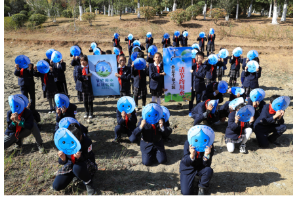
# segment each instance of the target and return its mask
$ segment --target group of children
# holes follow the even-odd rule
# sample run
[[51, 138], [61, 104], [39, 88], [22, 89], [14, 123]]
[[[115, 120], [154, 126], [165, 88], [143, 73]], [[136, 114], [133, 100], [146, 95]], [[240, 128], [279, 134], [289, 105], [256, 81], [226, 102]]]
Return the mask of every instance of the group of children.
[[[192, 69], [188, 72], [192, 73], [191, 84], [191, 99], [189, 103], [189, 116], [194, 119], [194, 126], [199, 124], [212, 125], [224, 124], [227, 117], [228, 123], [225, 134], [225, 140], [228, 152], [233, 152], [236, 144], [240, 143], [239, 151], [246, 154], [246, 143], [253, 132], [255, 132], [260, 147], [268, 147], [270, 142], [279, 145], [275, 140], [287, 130], [283, 118], [285, 111], [274, 111], [271, 106], [272, 102], [280, 96], [275, 95], [270, 98], [270, 103], [266, 104], [264, 100], [252, 102], [250, 95], [251, 91], [259, 87], [258, 80], [261, 76], [261, 66], [256, 72], [250, 73], [246, 65], [250, 59], [232, 55], [230, 58], [220, 58], [216, 65], [210, 65], [208, 59], [204, 62], [204, 49], [205, 41], [209, 40], [206, 47], [207, 56], [215, 51], [215, 33], [196, 38], [200, 46], [192, 63]], [[142, 70], [136, 70], [131, 56], [134, 52], [138, 52], [137, 58], [144, 58], [144, 45], [134, 45], [135, 38], [124, 38], [128, 43], [129, 60], [127, 61], [122, 49], [119, 36], [113, 38], [113, 46], [119, 49], [120, 53], [116, 53], [118, 70], [115, 75], [118, 79], [121, 97], [131, 96], [131, 88], [136, 107], [133, 112], [127, 114], [123, 111], [116, 110], [117, 124], [114, 131], [115, 135], [114, 143], [119, 143], [124, 132], [132, 143], [136, 142], [140, 144], [142, 155], [142, 163], [147, 166], [155, 162], [166, 163], [167, 159], [164, 143], [170, 141], [169, 137], [172, 132], [169, 122], [162, 118], [154, 124], [149, 124], [142, 117], [138, 122], [136, 113], [138, 109], [138, 99], [142, 100], [143, 111], [146, 105], [147, 89], [146, 77], [149, 76], [149, 86], [153, 105], [160, 106], [163, 93], [167, 91], [164, 87], [164, 67], [161, 53], [157, 52], [153, 55], [148, 52], [149, 47], [154, 44], [152, 36], [146, 37], [147, 66]], [[17, 76], [22, 95], [14, 95], [9, 98], [11, 110], [7, 112], [7, 128], [4, 139], [5, 149], [15, 143], [17, 149], [22, 146], [23, 139], [33, 133], [41, 153], [44, 151], [40, 134], [40, 117], [35, 108], [35, 86], [34, 77], [40, 77], [44, 97], [48, 100], [50, 108], [49, 113], [56, 113], [56, 124], [55, 131], [59, 130], [59, 124], [62, 119], [69, 118], [75, 118], [77, 111], [76, 105], [70, 103], [65, 75], [66, 63], [62, 60], [57, 63], [53, 63], [48, 56], [44, 60], [50, 64], [50, 71], [45, 74], [38, 72], [37, 67], [30, 63], [26, 69], [21, 69], [19, 65], [15, 65], [15, 75]], [[82, 147], [81, 151], [73, 155], [65, 155], [62, 151], [58, 151], [59, 163], [64, 165], [58, 172], [52, 187], [58, 191], [65, 188], [73, 179], [79, 179], [85, 183], [88, 194], [96, 194], [92, 182], [92, 178], [97, 168], [92, 147], [92, 142], [88, 137], [88, 129], [80, 123], [74, 122], [67, 127], [81, 143]], [[187, 140], [184, 146], [184, 154], [180, 164], [181, 194], [194, 194], [194, 180], [199, 177], [199, 194], [206, 194], [205, 190], [208, 186], [213, 174], [212, 168], [210, 168], [214, 151], [213, 146], [209, 147], [202, 153], [197, 153]], [[85, 110], [84, 118], [93, 118], [93, 102], [94, 98], [91, 81], [92, 74], [89, 69], [88, 57], [82, 53], [78, 56], [74, 56], [70, 65], [74, 67], [73, 74], [78, 101], [83, 102]], [[241, 81], [244, 93], [233, 94], [230, 88], [226, 93], [219, 92], [218, 86], [222, 79], [228, 60], [231, 65], [229, 75], [229, 87], [236, 87], [237, 79], [240, 75], [241, 65], [242, 65]], [[247, 122], [240, 122], [236, 112], [246, 105], [252, 105], [255, 109], [255, 115]], [[173, 35], [173, 47], [187, 46], [188, 37]], [[89, 53], [99, 49], [100, 54], [112, 54], [111, 50], [104, 51], [97, 47], [90, 48]], [[163, 38], [162, 43], [164, 48], [171, 47], [170, 38]], [[217, 103], [222, 103], [224, 94], [230, 94], [229, 100], [219, 107]], [[67, 105], [61, 106], [60, 101], [64, 101]], [[196, 106], [192, 105], [196, 97]], [[217, 100], [216, 105], [210, 101]], [[254, 60], [260, 62], [257, 56]], [[21, 110], [16, 111], [20, 106]]]

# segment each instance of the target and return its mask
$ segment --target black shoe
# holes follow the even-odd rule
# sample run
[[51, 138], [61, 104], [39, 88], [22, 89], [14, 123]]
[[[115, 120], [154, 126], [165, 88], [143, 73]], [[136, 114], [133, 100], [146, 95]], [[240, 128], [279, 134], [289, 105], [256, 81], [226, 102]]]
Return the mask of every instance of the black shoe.
[[37, 146], [38, 146], [39, 153], [43, 154], [44, 152], [45, 154], [45, 150], [42, 144], [38, 144]]
[[118, 143], [116, 144], [120, 143], [120, 138], [116, 138], [118, 139], [115, 139], [111, 142], [114, 143]]
[[87, 185], [86, 183], [86, 188], [88, 196], [89, 195], [96, 195], [97, 193], [94, 188], [93, 186], [93, 182], [91, 180]]
[[37, 124], [38, 129], [41, 131], [42, 127], [40, 124]]
[[15, 145], [15, 148], [13, 149], [17, 150], [21, 150], [23, 145], [23, 139], [25, 138], [22, 138], [18, 139], [18, 140]]
[[205, 195], [205, 188], [203, 188], [199, 187], [198, 194], [199, 195]]

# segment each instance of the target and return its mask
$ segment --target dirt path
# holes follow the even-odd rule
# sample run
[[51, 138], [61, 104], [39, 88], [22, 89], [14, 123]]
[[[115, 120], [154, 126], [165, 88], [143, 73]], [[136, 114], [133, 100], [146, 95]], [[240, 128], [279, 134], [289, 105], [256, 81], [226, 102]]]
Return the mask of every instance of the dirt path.
[[[76, 117], [80, 122], [89, 127], [89, 135], [93, 142], [93, 148], [99, 168], [94, 180], [97, 191], [101, 194], [110, 195], [124, 194], [129, 195], [180, 195], [179, 163], [183, 155], [183, 146], [187, 136], [188, 129], [192, 126], [193, 120], [188, 117], [188, 103], [184, 102], [180, 105], [176, 102], [163, 103], [171, 112], [170, 124], [174, 129], [171, 137], [173, 142], [165, 144], [168, 161], [166, 165], [156, 165], [148, 167], [141, 164], [141, 153], [138, 144], [129, 144], [127, 138], [119, 145], [112, 144], [116, 122], [115, 113], [117, 99], [103, 97], [95, 99], [94, 104], [96, 117], [89, 123], [83, 119], [83, 104], [77, 102], [72, 73], [73, 69], [70, 65], [69, 46], [56, 45], [52, 46], [48, 43], [33, 44], [6, 40], [4, 52], [4, 71], [5, 77], [4, 107], [3, 114], [9, 109], [7, 99], [9, 95], [20, 93], [16, 78], [13, 73], [15, 57], [20, 54], [26, 54], [34, 64], [45, 57], [45, 51], [51, 47], [60, 51], [67, 66], [66, 74], [69, 93], [71, 102], [78, 106], [78, 113]], [[212, 127], [215, 132], [215, 153], [211, 167], [214, 169], [214, 175], [211, 181], [209, 191], [210, 195], [293, 195], [293, 101], [285, 113], [285, 120], [288, 130], [277, 141], [282, 144], [281, 148], [272, 145], [267, 149], [259, 149], [254, 133], [247, 144], [248, 154], [240, 154], [237, 148], [234, 154], [228, 153], [223, 139], [226, 125]], [[78, 186], [70, 185], [65, 191], [57, 192], [50, 189], [54, 178], [54, 174], [59, 168], [57, 161], [57, 151], [52, 139], [55, 121], [54, 115], [48, 113], [48, 102], [43, 98], [39, 79], [35, 79], [36, 85], [36, 106], [42, 117], [42, 129], [41, 134], [44, 141], [47, 154], [42, 155], [38, 153], [32, 135], [25, 139], [25, 145], [22, 152], [13, 153], [12, 147], [5, 151], [4, 189], [5, 195], [15, 194], [46, 195], [82, 194], [86, 193], [84, 185], [80, 184]], [[277, 51], [267, 46], [274, 46], [274, 42], [256, 49], [260, 52], [260, 60], [263, 72], [259, 82], [261, 86], [266, 92], [265, 102], [269, 102], [269, 97], [274, 94], [287, 95], [293, 100], [293, 53], [291, 48]], [[254, 41], [245, 40], [241, 45], [246, 46], [254, 46]], [[90, 42], [82, 44], [83, 52], [87, 52]], [[233, 46], [238, 44], [230, 42], [229, 51], [233, 51]], [[244, 55], [252, 48], [243, 47]], [[147, 103], [151, 102], [151, 95], [147, 95]], [[110, 49], [110, 45], [106, 44], [101, 48]], [[229, 44], [229, 40], [225, 39], [221, 44]], [[139, 119], [142, 111], [137, 113]], [[227, 101], [229, 97], [225, 97], [223, 101]], [[222, 80], [229, 80], [225, 76]], [[123, 49], [126, 54], [127, 49]], [[179, 188], [175, 192], [175, 187]]]

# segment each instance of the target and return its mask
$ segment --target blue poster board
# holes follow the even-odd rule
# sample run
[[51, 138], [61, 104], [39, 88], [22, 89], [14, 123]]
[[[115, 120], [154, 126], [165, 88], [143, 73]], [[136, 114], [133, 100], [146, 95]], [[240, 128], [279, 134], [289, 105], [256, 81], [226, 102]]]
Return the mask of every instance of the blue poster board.
[[120, 94], [118, 78], [114, 74], [117, 73], [117, 68], [116, 55], [112, 54], [114, 55], [88, 55], [89, 70], [92, 73], [91, 80], [93, 91], [93, 95], [96, 96], [121, 95]]
[[192, 47], [170, 47], [168, 48], [163, 48], [163, 56], [164, 70], [166, 74], [164, 78], [164, 85], [165, 89], [169, 89], [165, 93], [165, 102], [174, 101], [180, 101], [191, 100], [191, 83], [192, 75], [190, 71], [192, 68], [192, 52], [191, 54]]

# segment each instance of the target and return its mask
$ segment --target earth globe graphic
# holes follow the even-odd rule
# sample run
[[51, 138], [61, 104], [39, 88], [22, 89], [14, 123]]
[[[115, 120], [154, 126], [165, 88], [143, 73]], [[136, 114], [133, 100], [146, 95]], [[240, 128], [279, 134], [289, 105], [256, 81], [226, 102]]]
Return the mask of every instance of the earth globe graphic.
[[101, 77], [108, 77], [112, 72], [112, 68], [109, 62], [103, 61], [99, 61], [96, 65], [95, 70], [97, 74]]
[[192, 57], [192, 53], [190, 49], [185, 49], [187, 50], [182, 51], [181, 55], [183, 63], [184, 62], [191, 61]]

